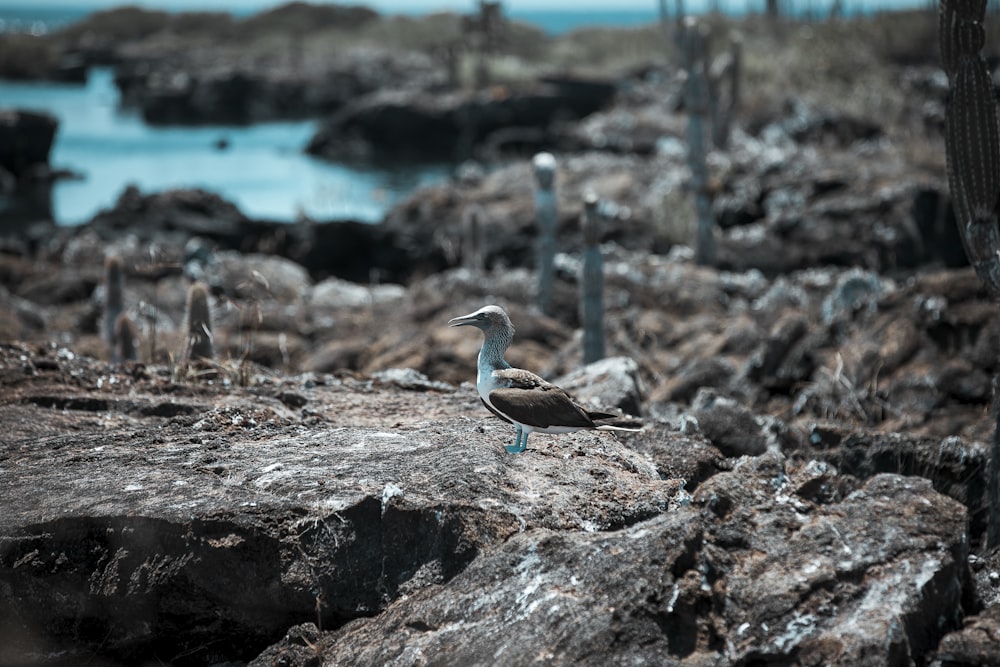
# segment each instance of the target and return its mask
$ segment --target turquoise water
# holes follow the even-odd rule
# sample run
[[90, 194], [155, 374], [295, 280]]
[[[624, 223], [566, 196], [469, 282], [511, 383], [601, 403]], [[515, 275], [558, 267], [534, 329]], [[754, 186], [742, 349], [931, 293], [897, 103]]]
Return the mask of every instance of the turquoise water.
[[[50, 161], [53, 167], [82, 173], [83, 180], [59, 180], [53, 191], [53, 213], [57, 223], [71, 225], [85, 222], [101, 209], [112, 206], [127, 184], [135, 184], [145, 193], [180, 187], [199, 187], [216, 192], [238, 206], [248, 217], [292, 221], [302, 212], [316, 219], [352, 219], [377, 222], [390, 206], [418, 186], [444, 179], [448, 170], [443, 166], [388, 170], [352, 168], [315, 159], [301, 152], [313, 132], [314, 122], [274, 122], [250, 126], [154, 127], [146, 125], [136, 113], [118, 110], [118, 94], [109, 68], [92, 69], [87, 86], [0, 81], [0, 106], [46, 110], [61, 119]], [[229, 149], [219, 150], [215, 145], [221, 138], [229, 142]]]

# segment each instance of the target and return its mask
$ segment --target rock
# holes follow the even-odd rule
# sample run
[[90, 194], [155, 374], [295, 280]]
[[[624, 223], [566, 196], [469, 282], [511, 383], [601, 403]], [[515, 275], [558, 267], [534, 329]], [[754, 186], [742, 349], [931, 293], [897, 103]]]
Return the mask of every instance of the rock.
[[[156, 73], [145, 80], [147, 89], [141, 93], [140, 106], [143, 119], [148, 124], [192, 124], [202, 122], [221, 124], [245, 124], [254, 120], [267, 120], [268, 116], [252, 117], [250, 113], [258, 107], [256, 98], [262, 97], [264, 88], [252, 74], [241, 71], [231, 71], [208, 74], [169, 70]], [[134, 99], [140, 95], [135, 89], [135, 80], [132, 79], [128, 99]], [[287, 94], [291, 92], [286, 86], [282, 92]]]
[[[145, 194], [132, 185], [123, 191], [114, 207], [100, 212], [81, 228], [94, 233], [105, 242], [117, 242], [127, 235], [133, 235], [141, 242], [183, 246], [193, 240], [187, 269], [206, 270], [215, 249], [284, 256], [300, 264], [317, 280], [333, 276], [366, 284], [374, 279], [389, 282], [399, 282], [427, 266], [412, 247], [404, 245], [405, 236], [400, 231], [373, 224], [346, 220], [321, 223], [306, 221], [299, 223], [261, 221], [248, 219], [235, 205], [216, 194], [198, 189], [181, 189]], [[197, 277], [204, 280], [205, 276], [199, 273]]]
[[401, 285], [389, 284], [361, 285], [336, 278], [328, 278], [314, 285], [309, 298], [310, 305], [316, 309], [334, 311], [338, 309], [388, 305], [401, 303], [405, 297], [405, 288]]
[[642, 405], [645, 394], [637, 363], [633, 359], [626, 357], [610, 357], [587, 365], [578, 370], [557, 378], [552, 382], [569, 392], [576, 400], [597, 410], [604, 410], [618, 408], [628, 415], [639, 416], [643, 414]]
[[298, 32], [336, 28], [351, 30], [357, 30], [379, 18], [378, 12], [362, 5], [319, 5], [302, 2], [292, 2], [259, 12], [248, 17], [241, 23], [240, 30], [247, 34], [268, 33], [278, 24], [286, 30]]
[[[184, 14], [153, 16], [154, 12], [133, 11], [133, 17], [114, 11], [103, 13], [109, 22], [118, 14], [119, 21], [144, 26], [147, 30], [129, 39], [123, 30], [109, 34], [104, 26], [81, 24], [78, 41], [87, 43], [86, 57], [116, 60], [116, 80], [123, 106], [137, 108], [147, 122], [154, 124], [223, 124], [311, 118], [332, 113], [351, 100], [384, 87], [431, 86], [446, 79], [441, 66], [417, 50], [393, 48], [370, 39], [344, 46], [342, 35], [351, 35], [377, 20], [377, 14], [367, 8], [330, 6], [293, 2], [235, 23], [228, 14]], [[324, 30], [324, 43], [335, 42], [335, 47], [320, 46], [317, 54], [312, 36]], [[94, 42], [106, 39], [108, 53], [92, 53]], [[255, 45], [270, 44], [267, 58], [255, 53]], [[208, 44], [204, 35], [213, 34]]]
[[447, 383], [432, 381], [424, 374], [412, 369], [393, 368], [373, 373], [372, 378], [378, 382], [410, 391], [453, 391], [453, 387]]
[[29, 177], [40, 167], [48, 170], [50, 152], [58, 126], [58, 119], [50, 114], [23, 110], [0, 109], [0, 169], [7, 171], [20, 181]]
[[987, 550], [979, 549], [976, 554], [970, 557], [970, 565], [972, 572], [975, 596], [982, 608], [995, 608], [1000, 607], [1000, 548], [994, 547]]
[[369, 351], [370, 345], [365, 341], [352, 338], [348, 340], [329, 340], [313, 350], [302, 363], [303, 370], [307, 372], [326, 373], [332, 373], [340, 371], [348, 371], [364, 367], [369, 359]]
[[[105, 239], [114, 239], [127, 232], [137, 234], [141, 240], [170, 240], [183, 245], [190, 237], [197, 236], [205, 238], [229, 248], [241, 248], [248, 221], [245, 215], [233, 204], [217, 194], [197, 189], [177, 189], [143, 195], [135, 185], [125, 188], [113, 208], [101, 211], [87, 224], [87, 228], [92, 230]], [[136, 224], [141, 219], [142, 225]]]
[[903, 364], [911, 359], [920, 347], [920, 333], [912, 321], [893, 319], [885, 329], [884, 342], [880, 345], [879, 356], [882, 366], [881, 371], [885, 373], [892, 373]]
[[[741, 274], [754, 269], [771, 278], [817, 267], [865, 267], [870, 272], [921, 266], [938, 261], [939, 254], [961, 250], [961, 245], [925, 242], [914, 220], [930, 191], [946, 193], [944, 180], [917, 183], [891, 154], [861, 161], [867, 166], [859, 171], [857, 149], [830, 149], [819, 156], [814, 149], [795, 145], [778, 147], [737, 135], [722, 165], [723, 192], [717, 193], [729, 225], [717, 231], [719, 269]], [[629, 214], [607, 222], [602, 241], [664, 254], [678, 244], [693, 243], [689, 227], [691, 203], [683, 191], [686, 168], [683, 156], [664, 154], [642, 157], [593, 151], [561, 159], [559, 172], [560, 252], [579, 253], [578, 221], [583, 192], [590, 187], [602, 197], [624, 204]], [[527, 159], [498, 168], [477, 183], [453, 182], [419, 190], [386, 213], [385, 224], [396, 232], [408, 232], [425, 256], [434, 248], [433, 270], [458, 265], [462, 212], [472, 206], [482, 211], [486, 226], [484, 245], [485, 265], [529, 266], [533, 258], [534, 224], [532, 178]], [[348, 149], [355, 144], [369, 146], [364, 137], [353, 143], [348, 133], [339, 133], [335, 139]], [[438, 106], [431, 106], [420, 122], [442, 122]], [[823, 189], [839, 181], [844, 185], [832, 193]], [[914, 244], [926, 246], [928, 252], [914, 253]], [[887, 184], [874, 192], [873, 183]]]
[[307, 298], [313, 286], [308, 273], [302, 266], [290, 260], [280, 257], [250, 253], [245, 254], [233, 251], [224, 251], [217, 253], [215, 260], [206, 272], [206, 279], [209, 284], [227, 294], [242, 299], [258, 302], [273, 301], [283, 305], [296, 305]]
[[748, 379], [772, 390], [786, 388], [809, 377], [814, 369], [814, 361], [808, 350], [817, 346], [816, 336], [806, 336], [810, 328], [806, 317], [793, 312], [783, 316], [772, 326], [768, 335], [762, 342], [760, 347], [751, 357], [745, 366], [744, 373]]
[[666, 141], [684, 138], [686, 130], [686, 116], [664, 113], [662, 101], [636, 104], [628, 107], [616, 106], [590, 114], [568, 129], [567, 135], [559, 140], [568, 149], [578, 151], [595, 150], [610, 151], [625, 154], [651, 155], [662, 149]]
[[713, 357], [702, 359], [696, 359], [692, 361], [657, 388], [651, 396], [652, 401], [671, 401], [690, 402], [701, 387], [707, 387], [725, 392], [736, 373], [732, 365], [726, 360]]
[[[607, 435], [588, 433], [539, 437], [528, 454], [514, 459], [504, 452], [509, 428], [480, 409], [474, 393], [442, 394], [437, 385], [424, 383], [417, 392], [400, 390], [395, 382], [265, 387], [217, 401], [205, 394], [212, 385], [164, 396], [125, 389], [125, 382], [107, 383], [113, 393], [60, 397], [58, 391], [26, 396], [23, 403], [1, 408], [9, 436], [0, 499], [6, 509], [0, 523], [0, 636], [30, 636], [34, 645], [80, 658], [89, 650], [133, 665], [168, 649], [172, 657], [200, 647], [196, 661], [177, 657], [179, 665], [250, 659], [297, 619], [315, 619], [327, 627], [377, 612], [394, 599], [450, 580], [481, 552], [522, 530], [607, 531], [630, 525], [666, 510], [680, 485], [660, 478], [654, 467]], [[66, 411], [129, 425], [82, 434], [57, 416]], [[0, 646], [0, 664], [23, 662], [18, 646]], [[80, 381], [95, 382], [97, 369], [78, 357]], [[297, 414], [284, 397], [293, 388], [304, 411]], [[47, 438], [23, 437], [44, 422]], [[344, 426], [325, 424], [326, 414]]]
[[881, 125], [872, 120], [841, 112], [825, 113], [808, 109], [804, 104], [796, 102], [791, 109], [792, 113], [785, 118], [768, 128], [762, 128], [762, 132], [776, 131], [786, 134], [797, 142], [808, 143], [833, 144], [843, 146], [856, 142], [875, 140], [884, 134]]
[[[426, 91], [401, 89], [381, 91], [359, 99], [325, 122], [310, 141], [306, 152], [333, 160], [384, 157], [418, 159], [422, 161], [468, 157], [473, 148], [501, 130], [513, 128], [545, 131], [554, 121], [582, 117], [602, 107], [611, 99], [615, 89], [612, 83], [565, 78], [550, 78], [524, 88], [504, 90], [503, 94], [430, 94]], [[533, 151], [545, 149], [545, 145], [533, 145]]]
[[303, 231], [303, 241], [290, 240], [288, 250], [278, 250], [305, 266], [317, 280], [332, 276], [362, 284], [370, 284], [374, 282], [401, 283], [428, 270], [430, 265], [422, 261], [419, 250], [411, 244], [412, 230], [389, 228], [383, 225], [352, 221], [332, 221], [327, 223], [315, 224]]
[[886, 289], [878, 275], [872, 272], [867, 272], [856, 269], [842, 274], [838, 279], [837, 283], [822, 303], [822, 317], [825, 324], [829, 324], [841, 319], [852, 317], [856, 311], [863, 308], [873, 311], [877, 308], [878, 299]]
[[359, 63], [343, 62], [331, 63], [330, 69], [321, 76], [315, 73], [268, 68], [247, 68], [239, 64], [210, 63], [206, 67], [196, 61], [180, 63], [162, 63], [150, 71], [148, 63], [137, 63], [116, 76], [115, 81], [122, 93], [125, 105], [138, 107], [145, 121], [153, 125], [178, 124], [240, 124], [311, 118], [334, 113], [353, 99], [375, 90], [380, 83], [396, 83], [401, 73], [392, 70], [408, 71], [418, 78], [433, 77], [436, 71], [430, 62], [412, 57], [384, 53], [374, 57], [386, 67], [379, 80], [370, 80]]
[[628, 436], [627, 445], [632, 449], [649, 457], [663, 479], [684, 479], [684, 488], [690, 491], [698, 487], [702, 482], [720, 471], [731, 467], [725, 459], [724, 455], [701, 434], [685, 424], [665, 424], [658, 419], [656, 423], [646, 424], [641, 432]]
[[965, 403], [988, 403], [993, 393], [993, 379], [980, 368], [974, 367], [969, 361], [962, 359], [949, 360], [939, 371], [935, 383], [939, 391], [952, 398]]
[[[940, 438], [915, 437], [902, 433], [881, 433], [859, 429], [850, 431], [826, 422], [813, 424], [809, 437], [813, 455], [837, 467], [842, 474], [855, 476], [863, 479], [885, 473], [893, 473], [922, 476], [930, 480], [938, 491], [972, 508], [985, 507], [987, 444], [980, 442], [966, 442], [955, 436]], [[980, 535], [984, 527], [985, 517], [983, 512], [977, 511], [970, 514], [970, 530], [973, 535]]]
[[[0, 106], [0, 237], [30, 238], [30, 234], [24, 234], [30, 226], [43, 222], [51, 225], [52, 215], [51, 193], [53, 181], [62, 173], [51, 169], [49, 157], [58, 126], [58, 119], [50, 114], [18, 109], [5, 109]], [[51, 229], [45, 229], [46, 234], [51, 234]]]
[[773, 442], [775, 447], [781, 446], [776, 440], [775, 430], [779, 431], [783, 428], [777, 421], [760, 417], [730, 398], [721, 395], [710, 389], [700, 389], [692, 402], [691, 414], [697, 419], [699, 429], [724, 455], [732, 457], [763, 454]]
[[932, 667], [973, 667], [1000, 664], [1000, 606], [994, 606], [986, 609], [981, 613], [965, 620], [962, 628], [946, 635], [942, 640], [929, 664]]
[[14, 340], [26, 338], [32, 331], [41, 331], [45, 329], [46, 323], [46, 316], [44, 310], [35, 303], [11, 294], [5, 287], [0, 286], [0, 336], [0, 340]]
[[60, 271], [35, 276], [23, 282], [19, 287], [18, 294], [28, 301], [43, 305], [64, 304], [88, 300], [102, 279], [101, 257], [96, 257], [92, 266], [86, 267], [68, 267]]
[[[794, 497], [796, 471], [776, 458], [749, 459], [703, 484], [690, 503], [617, 531], [593, 533], [530, 529], [479, 555], [447, 584], [429, 587], [394, 602], [378, 617], [355, 620], [326, 636], [308, 635], [323, 664], [414, 664], [436, 655], [462, 665], [527, 664], [540, 660], [552, 664], [605, 664], [743, 665], [755, 660], [794, 662], [807, 655], [813, 664], [838, 665], [918, 663], [946, 628], [957, 626], [967, 552], [961, 506], [935, 492], [924, 481], [888, 475], [877, 477], [853, 493], [824, 505]], [[273, 664], [278, 655], [289, 656], [289, 665], [311, 664], [296, 646], [303, 627], [250, 663], [255, 667]]]

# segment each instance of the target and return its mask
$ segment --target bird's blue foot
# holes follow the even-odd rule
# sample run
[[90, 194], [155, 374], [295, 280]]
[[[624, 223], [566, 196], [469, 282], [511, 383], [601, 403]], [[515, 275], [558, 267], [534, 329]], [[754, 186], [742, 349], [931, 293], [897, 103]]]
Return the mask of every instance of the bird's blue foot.
[[517, 425], [516, 430], [515, 440], [514, 444], [505, 446], [505, 450], [509, 453], [518, 453], [523, 452], [526, 448], [527, 440], [529, 434], [525, 433], [520, 425]]

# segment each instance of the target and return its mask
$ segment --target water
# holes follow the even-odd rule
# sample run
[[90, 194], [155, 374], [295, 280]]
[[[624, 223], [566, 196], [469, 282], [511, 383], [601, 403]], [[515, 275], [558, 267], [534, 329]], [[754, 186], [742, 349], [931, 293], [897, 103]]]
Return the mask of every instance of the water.
[[[442, 180], [448, 171], [444, 165], [394, 169], [348, 167], [312, 158], [301, 151], [315, 130], [313, 121], [264, 123], [251, 126], [161, 127], [147, 126], [137, 113], [118, 109], [118, 95], [110, 68], [92, 68], [86, 87], [68, 84], [0, 82], [0, 102], [3, 106], [47, 110], [61, 120], [49, 162], [53, 167], [83, 173], [83, 180], [58, 180], [53, 193], [53, 215], [57, 223], [71, 225], [85, 222], [101, 209], [112, 206], [127, 184], [136, 184], [143, 193], [181, 187], [199, 187], [210, 190], [235, 203], [248, 217], [291, 221], [302, 213], [317, 219], [352, 219], [377, 222], [389, 207], [418, 186]], [[220, 138], [230, 143], [225, 151], [215, 147]]]

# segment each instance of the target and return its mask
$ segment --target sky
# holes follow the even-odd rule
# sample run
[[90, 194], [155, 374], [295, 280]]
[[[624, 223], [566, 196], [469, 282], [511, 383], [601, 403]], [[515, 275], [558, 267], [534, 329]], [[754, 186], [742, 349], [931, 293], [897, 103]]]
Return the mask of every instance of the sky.
[[[186, 9], [255, 9], [283, 4], [283, 0], [0, 0], [0, 6], [71, 7], [115, 6], [122, 4], [139, 4], [150, 7]], [[538, 9], [589, 10], [598, 9], [655, 10], [658, 6], [657, 0], [503, 0], [503, 7], [509, 11], [521, 11]], [[456, 10], [466, 12], [478, 5], [478, 0], [341, 0], [338, 4], [355, 4], [366, 5], [385, 13], [417, 11]], [[315, 3], [323, 0], [310, 0]]]

